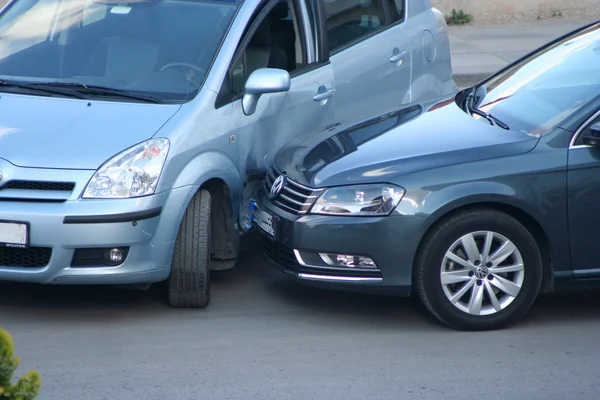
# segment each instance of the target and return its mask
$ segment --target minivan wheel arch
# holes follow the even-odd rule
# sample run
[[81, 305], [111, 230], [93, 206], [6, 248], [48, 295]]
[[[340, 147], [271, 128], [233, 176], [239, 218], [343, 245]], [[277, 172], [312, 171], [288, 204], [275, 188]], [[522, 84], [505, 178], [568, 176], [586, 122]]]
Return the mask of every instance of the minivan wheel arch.
[[[423, 239], [440, 223], [453, 215], [467, 210], [478, 209], [490, 209], [506, 213], [516, 219], [525, 226], [534, 238], [538, 246], [543, 257], [543, 272], [542, 283], [540, 293], [551, 293], [554, 289], [554, 273], [553, 258], [551, 252], [551, 243], [547, 234], [541, 225], [535, 218], [525, 211], [515, 206], [505, 203], [504, 202], [476, 202], [468, 204], [464, 204], [448, 210], [444, 210], [443, 214], [437, 215], [423, 235], [417, 251], [417, 255], [421, 251], [421, 247], [423, 243]], [[416, 276], [413, 269], [413, 277]]]
[[229, 187], [222, 179], [214, 178], [207, 181], [201, 186], [200, 190], [207, 190], [211, 195], [211, 206], [212, 212], [211, 216], [212, 234], [212, 252], [211, 256], [212, 260], [211, 265], [211, 270], [224, 270], [232, 268], [235, 264], [239, 252], [240, 238], [235, 226], [233, 209]]

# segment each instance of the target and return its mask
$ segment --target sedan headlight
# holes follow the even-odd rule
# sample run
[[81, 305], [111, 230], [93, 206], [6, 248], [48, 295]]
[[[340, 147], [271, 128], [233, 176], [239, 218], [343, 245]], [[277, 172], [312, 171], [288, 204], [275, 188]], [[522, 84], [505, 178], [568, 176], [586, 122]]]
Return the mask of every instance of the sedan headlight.
[[309, 212], [313, 214], [332, 215], [365, 216], [380, 216], [389, 215], [398, 205], [405, 193], [404, 189], [400, 187], [388, 184], [371, 184], [369, 185], [346, 186], [327, 189], [317, 200]]
[[167, 138], [155, 138], [136, 145], [118, 154], [101, 166], [88, 183], [83, 198], [129, 198], [150, 195], [154, 193], [169, 150], [170, 144]]

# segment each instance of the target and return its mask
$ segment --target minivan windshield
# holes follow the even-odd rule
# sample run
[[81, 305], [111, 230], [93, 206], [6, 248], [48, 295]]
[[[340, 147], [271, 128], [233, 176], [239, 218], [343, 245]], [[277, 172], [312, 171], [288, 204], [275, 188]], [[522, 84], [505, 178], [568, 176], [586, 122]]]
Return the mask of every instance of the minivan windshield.
[[[594, 98], [600, 93], [600, 24], [596, 24], [527, 58], [485, 83], [475, 91], [476, 107], [503, 122], [513, 130], [535, 135], [545, 133]], [[483, 118], [475, 114], [474, 118]]]
[[[191, 99], [200, 89], [208, 70], [235, 15], [238, 5], [236, 1], [224, 0], [15, 0], [0, 17], [0, 91], [34, 91], [46, 87], [44, 94], [60, 95], [87, 88], [86, 97], [102, 96], [123, 101], [145, 97], [167, 102], [183, 102]], [[61, 89], [62, 83], [68, 90]], [[124, 93], [131, 95], [118, 97]]]

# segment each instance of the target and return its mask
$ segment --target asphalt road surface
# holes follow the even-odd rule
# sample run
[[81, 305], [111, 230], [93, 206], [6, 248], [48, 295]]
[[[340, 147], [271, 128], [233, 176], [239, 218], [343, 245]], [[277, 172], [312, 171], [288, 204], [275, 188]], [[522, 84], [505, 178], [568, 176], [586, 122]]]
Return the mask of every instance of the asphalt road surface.
[[48, 287], [7, 283], [0, 285], [0, 326], [12, 332], [22, 364], [20, 370], [39, 369], [44, 381], [40, 400], [151, 399], [303, 399], [349, 400], [472, 399], [597, 399], [600, 392], [600, 292], [565, 294], [541, 298], [524, 322], [508, 330], [483, 333], [460, 333], [441, 327], [413, 300], [365, 296], [312, 289], [289, 280], [267, 266], [258, 254], [248, 253], [235, 269], [213, 276], [213, 301], [207, 310], [178, 310], [169, 308], [156, 291], [143, 292], [101, 287]]

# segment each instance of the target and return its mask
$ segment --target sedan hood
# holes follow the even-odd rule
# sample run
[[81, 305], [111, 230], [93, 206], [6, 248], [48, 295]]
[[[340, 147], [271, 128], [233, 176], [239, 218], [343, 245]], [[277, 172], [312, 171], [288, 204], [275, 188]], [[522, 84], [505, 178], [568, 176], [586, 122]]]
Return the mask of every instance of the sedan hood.
[[538, 136], [531, 136], [521, 132], [506, 130], [471, 117], [458, 107], [452, 99], [433, 106], [426, 113], [420, 105], [407, 107], [354, 126], [342, 128], [339, 132], [324, 139], [322, 133], [302, 136], [280, 150], [274, 161], [275, 167], [300, 183], [313, 187], [323, 187], [353, 184], [372, 183], [389, 181], [398, 176], [422, 170], [492, 158], [508, 156], [527, 152], [533, 149], [539, 140]]
[[98, 101], [87, 101], [59, 98], [2, 94], [0, 101], [0, 157], [17, 166], [26, 167], [68, 169], [96, 169], [111, 157], [131, 146], [150, 138], [178, 111], [181, 105], [175, 105]]

